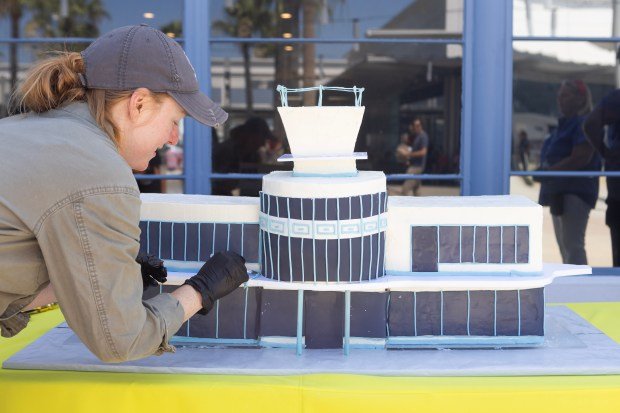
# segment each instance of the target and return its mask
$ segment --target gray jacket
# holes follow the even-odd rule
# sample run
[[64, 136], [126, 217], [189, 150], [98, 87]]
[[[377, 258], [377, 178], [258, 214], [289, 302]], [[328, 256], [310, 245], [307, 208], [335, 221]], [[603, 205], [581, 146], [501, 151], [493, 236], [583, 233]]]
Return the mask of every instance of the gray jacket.
[[14, 116], [0, 121], [0, 273], [0, 329], [5, 336], [15, 335], [26, 324], [27, 318], [19, 311], [30, 303], [38, 293], [51, 282], [66, 321], [89, 349], [103, 361], [118, 362], [174, 350], [167, 341], [181, 326], [184, 314], [182, 306], [174, 297], [166, 293], [142, 302], [142, 282], [139, 265], [134, 261], [139, 249], [139, 229], [140, 197], [132, 172], [112, 142], [97, 126], [85, 103], [74, 103], [63, 108], [40, 114]]

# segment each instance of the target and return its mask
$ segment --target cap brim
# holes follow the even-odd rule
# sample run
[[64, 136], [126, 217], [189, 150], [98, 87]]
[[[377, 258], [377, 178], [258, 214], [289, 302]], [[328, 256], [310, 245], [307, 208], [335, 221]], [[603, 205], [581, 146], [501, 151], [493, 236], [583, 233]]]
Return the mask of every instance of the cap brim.
[[187, 113], [191, 117], [201, 123], [209, 126], [216, 127], [224, 123], [228, 119], [228, 114], [218, 105], [207, 96], [201, 92], [187, 93], [168, 91], [168, 93]]

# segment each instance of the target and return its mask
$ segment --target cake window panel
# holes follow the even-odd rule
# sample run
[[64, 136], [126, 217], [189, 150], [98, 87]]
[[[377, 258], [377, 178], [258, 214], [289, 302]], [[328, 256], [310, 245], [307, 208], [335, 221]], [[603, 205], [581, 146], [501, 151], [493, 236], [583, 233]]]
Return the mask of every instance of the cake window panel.
[[413, 226], [411, 230], [412, 244], [412, 272], [434, 272], [438, 271], [438, 226]]
[[214, 251], [219, 252], [228, 250], [229, 246], [229, 224], [221, 223], [214, 224], [215, 228], [214, 243]]
[[498, 336], [519, 336], [519, 324], [520, 320], [519, 313], [519, 292], [512, 290], [514, 291], [497, 291], [497, 296], [496, 319], [497, 330], [496, 332]]
[[439, 226], [439, 263], [460, 263], [460, 226]]
[[519, 310], [520, 312], [519, 317], [521, 321], [519, 335], [544, 335], [544, 295], [543, 288], [519, 290]]
[[349, 197], [346, 197], [342, 198], [338, 198], [338, 209], [339, 219], [342, 220], [346, 220], [350, 219], [350, 213], [351, 209], [350, 204], [350, 199]]
[[372, 195], [364, 195], [360, 197], [360, 198], [362, 202], [362, 216], [365, 217], [369, 217], [373, 215], [372, 212]]
[[172, 222], [160, 222], [159, 253], [159, 258], [164, 260], [172, 258]]
[[246, 223], [242, 225], [243, 230], [242, 235], [242, 254], [247, 262], [258, 262], [259, 242], [259, 225]]
[[326, 200], [326, 218], [327, 220], [336, 221], [338, 218], [338, 213], [337, 209], [338, 203], [338, 199], [336, 198], [329, 198], [327, 199]]
[[326, 220], [326, 199], [324, 198], [315, 198], [314, 201], [314, 214], [313, 216], [315, 220], [319, 220], [322, 221]]
[[441, 335], [441, 320], [442, 298], [441, 292], [417, 292], [416, 295], [415, 318], [416, 336], [431, 335]]
[[463, 263], [474, 263], [474, 226], [461, 226], [461, 254], [460, 261]]
[[389, 293], [367, 292], [351, 292], [351, 298], [350, 321], [350, 336], [355, 337], [386, 338], [387, 313], [387, 302]]
[[147, 250], [150, 254], [154, 254], [160, 256], [159, 246], [160, 244], [160, 236], [159, 238], [160, 230], [160, 222], [149, 221], [147, 228]]
[[148, 222], [146, 221], [140, 221], [139, 226], [141, 232], [140, 233], [140, 252], [147, 253], [147, 242], [148, 244], [147, 237], [147, 230]]
[[288, 198], [286, 197], [276, 197], [276, 216], [280, 217], [281, 218], [288, 218], [288, 209], [287, 202]]
[[525, 226], [518, 226], [517, 229], [517, 263], [529, 263], [529, 227]]
[[502, 236], [501, 233], [501, 227], [497, 226], [489, 226], [488, 229], [488, 263], [501, 263], [502, 246], [501, 245]]
[[469, 313], [467, 293], [462, 291], [443, 291], [442, 310], [442, 335], [467, 335], [467, 321]]
[[199, 261], [198, 255], [199, 255], [198, 245], [199, 233], [199, 223], [186, 223], [186, 259], [189, 261]]
[[172, 237], [171, 241], [172, 245], [172, 254], [171, 259], [175, 260], [186, 261], [186, 223], [178, 222], [173, 224], [172, 229]]
[[229, 224], [229, 235], [228, 250], [235, 252], [241, 255], [242, 253], [242, 236], [243, 232], [242, 229], [242, 224]]
[[515, 263], [516, 253], [516, 246], [515, 242], [516, 238], [516, 230], [515, 226], [502, 226], [502, 263]]
[[342, 346], [344, 333], [344, 293], [340, 292], [326, 291], [306, 291], [304, 295], [305, 341], [306, 348], [337, 348]]
[[301, 219], [301, 202], [302, 202], [301, 198], [289, 198], [288, 204], [288, 208], [289, 214], [286, 218], [294, 219], [298, 220]]
[[470, 291], [470, 314], [469, 329], [470, 335], [477, 335], [492, 336], [495, 332], [495, 291]]
[[349, 197], [350, 205], [349, 204], [350, 212], [351, 210], [350, 215], [351, 219], [357, 219], [361, 218], [361, 206], [362, 204], [360, 200], [360, 197]]
[[474, 259], [475, 263], [487, 263], [488, 261], [487, 247], [488, 237], [488, 227], [484, 226], [475, 226], [474, 245]]
[[411, 292], [391, 291], [389, 295], [388, 322], [388, 335], [392, 337], [399, 336], [414, 336], [416, 331], [414, 324], [415, 304], [415, 297], [416, 293]]

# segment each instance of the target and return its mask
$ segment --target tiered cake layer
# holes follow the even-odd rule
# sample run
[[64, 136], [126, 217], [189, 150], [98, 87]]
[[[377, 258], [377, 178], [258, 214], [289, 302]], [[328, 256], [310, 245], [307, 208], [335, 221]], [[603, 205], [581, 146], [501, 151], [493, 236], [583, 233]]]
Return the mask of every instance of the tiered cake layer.
[[293, 282], [359, 282], [378, 278], [384, 275], [385, 240], [387, 196], [385, 175], [380, 172], [360, 172], [356, 177], [293, 177], [292, 172], [274, 172], [264, 177], [259, 216], [261, 250], [260, 254], [261, 272], [265, 277], [280, 281]]

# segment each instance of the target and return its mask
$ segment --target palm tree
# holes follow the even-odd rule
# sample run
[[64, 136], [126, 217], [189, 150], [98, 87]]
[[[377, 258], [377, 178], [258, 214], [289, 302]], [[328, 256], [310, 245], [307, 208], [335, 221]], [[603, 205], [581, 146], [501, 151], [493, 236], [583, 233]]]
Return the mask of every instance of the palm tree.
[[[66, 15], [59, 17], [59, 12], [61, 8], [61, 0], [21, 0], [25, 3], [32, 14], [31, 20], [27, 23], [26, 28], [27, 33], [38, 36], [45, 37], [82, 37], [95, 38], [99, 36], [99, 25], [103, 19], [110, 17], [103, 5], [102, 0], [65, 0], [67, 6]], [[83, 49], [85, 45], [81, 44], [69, 46], [70, 50], [79, 50]], [[50, 16], [57, 16], [57, 19], [50, 19]]]
[[[245, 38], [249, 38], [256, 34], [268, 36], [273, 34], [274, 23], [273, 0], [237, 0], [231, 7], [225, 7], [226, 19], [213, 22], [213, 29], [234, 37]], [[247, 111], [249, 114], [253, 112], [253, 96], [250, 67], [250, 51], [251, 45], [248, 43], [241, 43], [240, 47], [243, 59], [244, 69], [245, 88]]]

